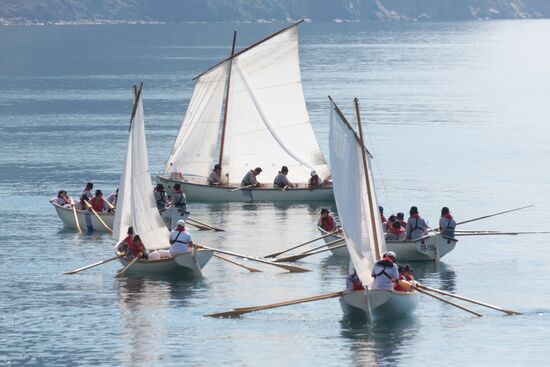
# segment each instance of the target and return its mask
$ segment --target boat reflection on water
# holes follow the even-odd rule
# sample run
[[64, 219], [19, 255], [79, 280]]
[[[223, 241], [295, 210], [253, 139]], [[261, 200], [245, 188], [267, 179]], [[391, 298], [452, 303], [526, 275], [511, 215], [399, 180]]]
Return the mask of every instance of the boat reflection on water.
[[[156, 365], [165, 359], [163, 346], [158, 344], [159, 340], [168, 340], [171, 322], [170, 317], [170, 312], [174, 307], [174, 302], [178, 303], [177, 307], [179, 311], [185, 308], [189, 299], [193, 299], [194, 288], [197, 282], [169, 280], [160, 280], [155, 277], [131, 276], [126, 276], [118, 280], [118, 286], [119, 300], [118, 304], [120, 325], [120, 343], [125, 346], [125, 353], [117, 353], [115, 365], [123, 366]], [[181, 348], [180, 356], [185, 358], [185, 349]]]

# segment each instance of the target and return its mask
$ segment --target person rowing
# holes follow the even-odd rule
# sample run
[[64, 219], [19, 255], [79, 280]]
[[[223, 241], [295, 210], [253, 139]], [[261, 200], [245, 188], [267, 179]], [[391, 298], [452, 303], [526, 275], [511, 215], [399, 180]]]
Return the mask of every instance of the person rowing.
[[241, 187], [259, 187], [260, 185], [256, 178], [262, 171], [263, 170], [259, 167], [254, 168], [256, 169], [248, 171], [246, 174], [243, 178], [241, 182]]
[[406, 240], [415, 240], [422, 237], [426, 235], [429, 227], [426, 222], [419, 214], [417, 206], [412, 206], [410, 210], [410, 216], [407, 223], [406, 230]]
[[380, 260], [375, 263], [372, 271], [371, 275], [374, 279], [372, 285], [372, 289], [393, 290], [394, 282], [397, 282], [399, 280], [399, 276], [398, 267], [396, 263], [396, 253], [392, 251], [387, 251]]
[[208, 186], [209, 185], [214, 186], [218, 186], [223, 185], [223, 183], [221, 177], [221, 166], [220, 164], [216, 164], [207, 179]]
[[274, 180], [273, 184], [273, 188], [276, 189], [284, 189], [288, 187], [292, 188], [295, 186], [288, 180], [287, 175], [289, 171], [287, 166], [282, 166], [281, 170], [278, 173]]
[[455, 233], [456, 223], [452, 216], [448, 207], [443, 207], [441, 210], [441, 217], [439, 221], [439, 229], [442, 235], [445, 236], [454, 238], [455, 237]]
[[324, 230], [328, 232], [333, 232], [337, 227], [334, 218], [329, 214], [329, 210], [325, 208], [322, 208], [321, 211], [320, 217], [319, 217], [317, 225]]

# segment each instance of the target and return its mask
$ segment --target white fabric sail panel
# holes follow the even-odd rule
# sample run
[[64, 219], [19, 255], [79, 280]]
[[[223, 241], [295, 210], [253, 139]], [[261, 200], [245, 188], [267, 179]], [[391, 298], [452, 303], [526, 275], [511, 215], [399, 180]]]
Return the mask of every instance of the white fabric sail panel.
[[217, 154], [217, 144], [222, 112], [222, 106], [226, 83], [228, 62], [225, 62], [198, 78], [194, 91], [181, 127], [165, 167], [165, 172], [183, 172], [207, 177], [218, 159]]
[[[382, 233], [382, 227], [377, 205], [373, 187], [372, 203], [369, 199], [363, 166], [361, 148], [355, 139], [353, 132], [342, 122], [331, 105], [329, 142], [330, 156], [330, 164], [332, 171], [335, 199], [340, 220], [344, 229], [344, 233], [351, 260], [359, 277], [364, 285], [370, 286], [373, 280], [371, 276], [372, 268], [376, 260], [376, 237], [382, 252], [386, 249]], [[376, 206], [376, 211], [371, 211], [372, 206]], [[372, 225], [374, 219], [376, 230]], [[376, 213], [373, 219], [371, 213]]]
[[132, 226], [131, 209], [131, 202], [130, 198], [131, 194], [131, 187], [130, 187], [132, 167], [132, 134], [129, 133], [127, 150], [123, 166], [118, 188], [119, 189], [118, 193], [114, 220], [112, 237], [118, 242], [126, 237], [128, 227]]
[[315, 169], [323, 178], [329, 174], [328, 167], [320, 149], [310, 122], [304, 99], [299, 64], [297, 27], [293, 27], [235, 57], [233, 61], [228, 107], [228, 117], [224, 156], [224, 170], [229, 169], [229, 178], [231, 182], [239, 182], [248, 170], [258, 166], [264, 170], [259, 178], [261, 182], [271, 182], [283, 164], [289, 167], [289, 178], [291, 182], [307, 182], [310, 176], [310, 170]]
[[153, 191], [153, 187], [148, 167], [148, 161], [144, 122], [143, 104], [140, 97], [134, 118], [131, 131], [132, 137], [132, 159], [131, 190], [132, 222], [134, 229], [134, 234], [139, 235], [146, 249], [150, 250], [169, 247], [169, 233], [158, 211], [155, 200]]

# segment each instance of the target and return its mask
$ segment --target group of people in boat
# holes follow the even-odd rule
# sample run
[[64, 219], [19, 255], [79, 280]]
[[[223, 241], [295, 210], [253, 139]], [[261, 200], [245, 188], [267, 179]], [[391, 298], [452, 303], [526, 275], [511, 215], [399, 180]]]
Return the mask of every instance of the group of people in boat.
[[[397, 257], [396, 253], [392, 251], [389, 251], [384, 254], [381, 259], [374, 264], [371, 274], [373, 281], [370, 289], [379, 290], [391, 290], [399, 292], [408, 292], [413, 289], [409, 283], [414, 284], [413, 269], [409, 264], [402, 266], [397, 263]], [[347, 277], [347, 290], [351, 291], [364, 290], [362, 283], [355, 270]]]
[[[295, 188], [298, 186], [291, 182], [287, 177], [289, 170], [287, 166], [283, 166], [274, 179], [273, 184], [273, 189], [280, 189]], [[247, 172], [241, 181], [240, 186], [249, 188], [260, 187], [260, 184], [257, 177], [262, 171], [262, 167], [257, 167]], [[221, 164], [216, 164], [206, 181], [208, 185], [217, 186], [222, 186], [228, 184], [221, 179]], [[310, 173], [310, 177], [308, 181], [308, 189], [312, 190], [317, 188], [330, 186], [330, 181], [321, 179], [316, 171], [312, 170]]]
[[154, 195], [157, 207], [161, 211], [162, 211], [169, 207], [172, 207], [187, 211], [187, 200], [186, 195], [183, 190], [180, 184], [176, 183], [174, 186], [174, 191], [172, 195], [167, 195], [164, 186], [158, 183], [154, 189]]
[[74, 203], [73, 199], [68, 194], [66, 190], [59, 190], [57, 196], [51, 199], [50, 202], [63, 206], [70, 206], [75, 205], [76, 209], [83, 210], [89, 210], [93, 209], [97, 212], [110, 212], [115, 210], [118, 193], [118, 189], [107, 196], [107, 199], [104, 198], [101, 190], [95, 190], [95, 194], [92, 194], [93, 190], [93, 182], [88, 182], [84, 188], [79, 198], [78, 202]]
[[156, 260], [174, 257], [192, 251], [194, 245], [191, 234], [185, 229], [185, 220], [179, 220], [177, 223], [175, 228], [171, 231], [169, 241], [171, 245], [169, 249], [160, 249], [149, 252], [148, 253], [139, 235], [135, 234], [134, 233], [133, 227], [129, 227], [128, 229], [126, 238], [118, 244], [117, 249], [118, 254], [127, 258], [127, 259], [140, 258], [147, 260]]
[[[425, 220], [420, 215], [417, 206], [411, 206], [409, 213], [410, 215], [407, 221], [404, 220], [404, 215], [401, 211], [395, 215], [392, 214], [387, 220], [384, 216], [383, 209], [380, 205], [379, 209], [386, 241], [412, 241], [418, 239], [427, 235], [430, 228]], [[441, 216], [439, 222], [439, 230], [442, 235], [449, 237], [454, 237], [455, 231], [456, 223], [452, 216], [448, 207], [441, 208]], [[328, 232], [332, 232], [336, 230], [337, 226], [333, 216], [331, 216], [328, 209], [323, 208], [318, 219], [317, 226]]]

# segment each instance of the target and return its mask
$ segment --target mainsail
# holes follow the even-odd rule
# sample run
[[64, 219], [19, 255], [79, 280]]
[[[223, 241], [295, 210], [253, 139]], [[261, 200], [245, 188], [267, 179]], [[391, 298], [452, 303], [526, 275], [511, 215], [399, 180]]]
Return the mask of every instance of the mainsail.
[[370, 155], [366, 152], [359, 138], [335, 104], [331, 101], [329, 143], [330, 151], [330, 163], [332, 171], [335, 199], [340, 220], [344, 229], [344, 234], [352, 263], [359, 277], [364, 285], [370, 286], [372, 282], [371, 272], [374, 264], [378, 257], [386, 251], [385, 241], [383, 235], [382, 224], [375, 193], [371, 169]]
[[[206, 176], [217, 160], [212, 144], [218, 147], [214, 132], [214, 119], [217, 123], [217, 133], [222, 122], [222, 96], [227, 72], [228, 63], [232, 62], [231, 81], [227, 94], [227, 118], [225, 124], [224, 148], [222, 153], [222, 172], [229, 175], [229, 182], [238, 183], [247, 171], [258, 166], [263, 169], [262, 177], [273, 179], [282, 165], [289, 167], [289, 178], [294, 182], [308, 182], [310, 171], [315, 169], [321, 177], [329, 175], [329, 170], [313, 131], [305, 103], [299, 65], [298, 30], [297, 23], [236, 54], [200, 76], [188, 111], [166, 167], [165, 172], [184, 171], [188, 173]], [[206, 123], [211, 131], [201, 136], [203, 144], [197, 144], [192, 138], [184, 138], [199, 122]], [[216, 81], [209, 84], [211, 92], [202, 97], [196, 90], [205, 87], [205, 80]], [[208, 118], [192, 119], [195, 110], [208, 111]], [[196, 159], [197, 151], [210, 153], [201, 153], [201, 160]]]
[[169, 247], [169, 233], [158, 211], [154, 197], [152, 181], [149, 173], [146, 141], [144, 125], [144, 117], [142, 101], [138, 92], [134, 116], [131, 123], [126, 160], [120, 181], [119, 192], [119, 199], [117, 203], [113, 236], [117, 241], [125, 237], [128, 226], [133, 226], [134, 234], [139, 235], [146, 249], [150, 250]]

